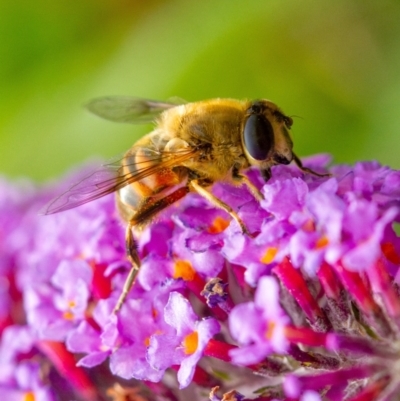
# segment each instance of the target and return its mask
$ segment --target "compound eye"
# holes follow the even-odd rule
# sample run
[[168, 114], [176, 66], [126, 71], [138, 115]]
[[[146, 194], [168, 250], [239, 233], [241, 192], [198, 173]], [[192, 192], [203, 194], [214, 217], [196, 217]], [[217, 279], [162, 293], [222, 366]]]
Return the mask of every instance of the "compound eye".
[[274, 140], [273, 129], [269, 121], [262, 115], [251, 114], [248, 118], [245, 124], [243, 136], [245, 149], [251, 157], [257, 160], [266, 160], [273, 146]]

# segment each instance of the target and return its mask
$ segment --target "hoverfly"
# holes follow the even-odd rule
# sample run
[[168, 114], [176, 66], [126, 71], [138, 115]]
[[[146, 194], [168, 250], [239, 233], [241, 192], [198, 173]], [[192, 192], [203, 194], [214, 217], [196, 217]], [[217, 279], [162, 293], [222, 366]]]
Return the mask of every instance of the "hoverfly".
[[119, 164], [106, 164], [50, 203], [44, 214], [55, 213], [76, 207], [115, 191], [117, 208], [126, 224], [126, 251], [132, 267], [113, 313], [119, 312], [134, 281], [141, 264], [133, 234], [133, 229], [141, 229], [153, 219], [158, 213], [190, 192], [197, 192], [215, 206], [225, 210], [240, 226], [243, 233], [248, 233], [245, 225], [235, 211], [227, 204], [213, 195], [208, 189], [217, 181], [228, 180], [237, 185], [244, 184], [259, 201], [263, 198], [257, 187], [241, 172], [248, 167], [257, 165], [266, 182], [270, 177], [272, 165], [295, 163], [303, 172], [323, 176], [303, 166], [300, 160], [292, 150], [293, 146], [289, 131], [294, 121], [269, 100], [241, 101], [230, 99], [215, 99], [189, 103], [164, 102], [128, 97], [101, 97], [88, 102], [87, 108], [96, 115], [116, 122], [145, 123], [157, 120], [155, 129], [136, 142], [125, 154]]

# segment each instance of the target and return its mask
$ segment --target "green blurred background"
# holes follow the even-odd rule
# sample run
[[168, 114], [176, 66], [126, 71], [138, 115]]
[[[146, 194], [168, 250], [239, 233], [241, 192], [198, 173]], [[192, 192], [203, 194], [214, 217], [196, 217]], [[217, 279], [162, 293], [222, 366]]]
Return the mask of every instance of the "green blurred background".
[[400, 2], [396, 0], [302, 0], [254, 0], [250, 1], [216, 0], [191, 1], [185, 0], [120, 0], [82, 0], [78, 2], [63, 0], [10, 1], [0, 0], [0, 171], [10, 177], [27, 176], [37, 180], [53, 178], [95, 155], [108, 158], [129, 148], [136, 138], [148, 131], [150, 126], [121, 125], [105, 121], [91, 115], [82, 108], [82, 104], [94, 97], [106, 95], [129, 95], [159, 99], [177, 96], [192, 101], [215, 97], [256, 98], [263, 97], [275, 101], [288, 114], [297, 116], [293, 130], [296, 151], [301, 157], [318, 152], [331, 152], [335, 161], [349, 163], [363, 159], [376, 159], [395, 168], [400, 168], [398, 131], [400, 123]]

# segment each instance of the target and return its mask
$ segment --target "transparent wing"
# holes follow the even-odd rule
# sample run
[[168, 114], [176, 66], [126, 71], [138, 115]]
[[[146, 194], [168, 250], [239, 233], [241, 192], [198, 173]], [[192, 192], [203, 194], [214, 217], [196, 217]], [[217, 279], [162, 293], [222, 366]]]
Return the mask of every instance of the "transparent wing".
[[[148, 155], [143, 163], [128, 163], [130, 158], [125, 156], [121, 159], [104, 165], [84, 178], [79, 182], [73, 185], [65, 192], [50, 202], [43, 210], [43, 214], [53, 214], [74, 208], [114, 192], [131, 183], [138, 181], [163, 169], [178, 166], [184, 161], [196, 156], [197, 151], [193, 149], [187, 149], [171, 152], [161, 152], [140, 147], [140, 151], [146, 151]], [[132, 148], [130, 152], [133, 154], [136, 149]], [[149, 166], [153, 162], [155, 163]]]
[[120, 96], [109, 96], [96, 98], [90, 101], [85, 105], [88, 110], [98, 116], [115, 122], [130, 123], [146, 123], [153, 122], [156, 117], [162, 112], [178, 105], [186, 103], [181, 99], [177, 98], [173, 98], [168, 101], [164, 102], [154, 100]]

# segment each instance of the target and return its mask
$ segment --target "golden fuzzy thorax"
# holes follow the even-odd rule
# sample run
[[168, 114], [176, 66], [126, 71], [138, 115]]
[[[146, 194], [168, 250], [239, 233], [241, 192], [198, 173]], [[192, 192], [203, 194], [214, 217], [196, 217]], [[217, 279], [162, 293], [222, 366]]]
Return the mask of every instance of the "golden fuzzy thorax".
[[[166, 111], [162, 114], [159, 122], [158, 129], [171, 138], [178, 137], [184, 141], [185, 146], [192, 147], [204, 147], [204, 152], [194, 158], [183, 163], [184, 166], [192, 170], [197, 171], [212, 181], [227, 179], [229, 171], [235, 165], [242, 169], [256, 163], [249, 161], [245, 154], [241, 137], [248, 109], [251, 105], [251, 101], [240, 101], [232, 99], [214, 99], [182, 105]], [[276, 105], [268, 101], [264, 101], [271, 109], [267, 108], [265, 112], [270, 119], [275, 133], [275, 142], [277, 151], [287, 154], [291, 154], [292, 143], [284, 124], [273, 115], [273, 111], [280, 111]], [[267, 168], [274, 164], [271, 160], [265, 160], [261, 167]]]
[[241, 141], [241, 132], [244, 114], [243, 103], [235, 100], [217, 99], [177, 107], [163, 114], [160, 124], [160, 128], [173, 135], [177, 135], [191, 147], [203, 147], [204, 151], [197, 157], [184, 163], [187, 168], [200, 172], [212, 181], [216, 181], [226, 178], [233, 165], [237, 163], [244, 167], [247, 163], [244, 157]]

